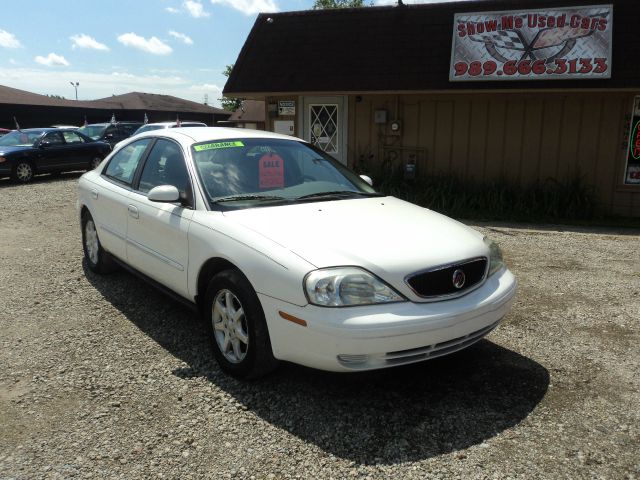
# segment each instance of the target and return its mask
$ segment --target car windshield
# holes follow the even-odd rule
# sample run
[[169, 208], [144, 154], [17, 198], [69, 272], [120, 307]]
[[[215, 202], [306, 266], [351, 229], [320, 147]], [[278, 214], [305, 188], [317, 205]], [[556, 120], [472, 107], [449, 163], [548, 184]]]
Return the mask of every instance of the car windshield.
[[220, 140], [199, 143], [191, 146], [196, 167], [209, 200], [214, 205], [224, 204], [224, 208], [244, 208], [265, 204], [357, 198], [380, 195], [357, 175], [325, 153], [303, 142], [268, 138]]
[[80, 128], [77, 130], [85, 135], [93, 139], [93, 140], [97, 140], [101, 138], [103, 134], [107, 127], [103, 125], [88, 125]]
[[134, 132], [134, 135], [136, 135], [144, 132], [156, 130], [165, 128], [164, 126], [158, 125], [143, 125]]
[[42, 136], [45, 131], [43, 130], [25, 130], [21, 131], [15, 130], [0, 138], [0, 146], [33, 146], [36, 141]]

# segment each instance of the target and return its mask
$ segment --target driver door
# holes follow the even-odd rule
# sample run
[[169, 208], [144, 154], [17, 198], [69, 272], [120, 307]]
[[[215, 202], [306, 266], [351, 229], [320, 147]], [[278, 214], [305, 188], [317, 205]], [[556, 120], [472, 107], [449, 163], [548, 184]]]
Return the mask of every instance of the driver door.
[[54, 171], [60, 169], [64, 165], [66, 149], [64, 140], [62, 134], [58, 131], [46, 133], [40, 141], [38, 145], [38, 151], [36, 155], [36, 169], [41, 172]]
[[127, 260], [130, 265], [139, 271], [184, 297], [188, 297], [187, 279], [188, 259], [188, 233], [193, 213], [192, 207], [179, 202], [171, 203], [151, 202], [147, 197], [148, 192], [153, 188], [160, 185], [174, 185], [186, 197], [191, 190], [191, 183], [182, 150], [178, 144], [166, 139], [158, 139], [154, 145], [146, 160], [137, 185], [129, 197], [127, 228]]

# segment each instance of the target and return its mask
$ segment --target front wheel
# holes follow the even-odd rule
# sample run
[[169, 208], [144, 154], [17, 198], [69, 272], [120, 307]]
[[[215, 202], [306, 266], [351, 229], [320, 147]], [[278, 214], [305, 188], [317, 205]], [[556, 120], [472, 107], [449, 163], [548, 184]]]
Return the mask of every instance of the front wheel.
[[26, 161], [19, 161], [14, 168], [12, 177], [15, 180], [22, 183], [26, 183], [30, 182], [33, 178], [34, 174], [34, 170], [33, 166], [30, 162]]
[[89, 269], [96, 273], [109, 273], [116, 269], [116, 265], [111, 257], [102, 247], [98, 235], [95, 223], [90, 213], [86, 212], [83, 214], [81, 223], [84, 257]]
[[222, 370], [238, 378], [257, 378], [266, 374], [275, 369], [278, 363], [273, 356], [270, 340], [263, 311], [258, 298], [250, 283], [238, 270], [230, 269], [219, 273], [213, 277], [207, 289], [204, 315], [207, 331], [210, 337], [215, 357]]

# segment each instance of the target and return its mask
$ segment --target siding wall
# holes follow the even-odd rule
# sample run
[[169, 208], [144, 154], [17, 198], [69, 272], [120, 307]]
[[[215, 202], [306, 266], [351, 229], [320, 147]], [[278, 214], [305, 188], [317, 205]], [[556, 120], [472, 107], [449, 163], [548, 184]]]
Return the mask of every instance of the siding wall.
[[[588, 183], [596, 186], [604, 212], [628, 216], [640, 216], [640, 186], [623, 186], [627, 134], [624, 127], [628, 124], [634, 93], [597, 91], [572, 93], [426, 94], [349, 96], [348, 165], [364, 160], [375, 165], [394, 153], [405, 160], [411, 155], [415, 155], [419, 175], [427, 175], [434, 172], [454, 172], [481, 180], [504, 178], [522, 184], [538, 179], [561, 179], [578, 171]], [[374, 112], [381, 109], [387, 111], [387, 124], [374, 124]], [[402, 121], [400, 135], [394, 135], [388, 125], [395, 119]]]

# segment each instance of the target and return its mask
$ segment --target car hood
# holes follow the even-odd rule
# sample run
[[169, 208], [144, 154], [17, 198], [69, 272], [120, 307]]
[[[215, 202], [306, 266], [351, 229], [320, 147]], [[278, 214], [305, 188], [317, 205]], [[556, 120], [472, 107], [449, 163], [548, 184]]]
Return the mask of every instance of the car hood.
[[377, 197], [323, 202], [316, 202], [282, 206], [257, 208], [224, 212], [226, 217], [248, 229], [277, 243], [319, 268], [344, 265], [361, 266], [388, 280], [394, 279], [395, 283], [410, 273], [479, 256], [488, 256], [489, 252], [483, 241], [480, 233], [456, 221], [435, 212], [392, 197]]
[[20, 152], [30, 151], [34, 148], [30, 146], [0, 146], [0, 156], [5, 156], [9, 154]]

